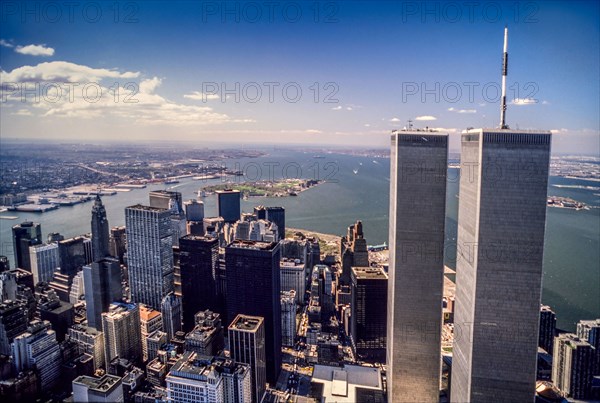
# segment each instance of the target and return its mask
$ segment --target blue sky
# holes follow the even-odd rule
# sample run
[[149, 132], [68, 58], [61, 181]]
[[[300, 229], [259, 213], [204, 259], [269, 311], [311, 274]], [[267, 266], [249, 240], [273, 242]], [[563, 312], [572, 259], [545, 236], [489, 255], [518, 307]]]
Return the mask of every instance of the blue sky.
[[365, 2], [351, 1], [287, 2], [80, 2], [72, 9], [64, 2], [4, 2], [0, 10], [1, 137], [88, 140], [166, 140], [218, 141], [249, 144], [255, 142], [387, 146], [390, 130], [405, 126], [410, 118], [416, 126], [441, 128], [451, 133], [451, 147], [458, 148], [459, 133], [467, 127], [496, 127], [500, 118], [497, 91], [500, 80], [503, 27], [509, 27], [508, 123], [512, 128], [554, 130], [554, 152], [599, 153], [600, 35], [598, 2], [479, 2], [470, 8], [469, 2]]

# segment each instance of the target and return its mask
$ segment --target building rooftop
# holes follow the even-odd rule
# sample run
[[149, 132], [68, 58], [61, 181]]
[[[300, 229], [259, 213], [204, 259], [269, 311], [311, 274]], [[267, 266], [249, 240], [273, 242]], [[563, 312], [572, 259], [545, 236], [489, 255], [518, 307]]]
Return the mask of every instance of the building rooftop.
[[599, 319], [585, 320], [580, 320], [579, 323], [580, 324], [583, 326], [594, 327], [600, 327], [600, 317]]
[[193, 352], [186, 352], [173, 366], [169, 372], [169, 376], [185, 377], [183, 378], [191, 377], [195, 379], [202, 380], [211, 373], [215, 371], [215, 363], [213, 357], [203, 356]]
[[216, 190], [215, 193], [219, 194], [236, 193], [240, 193], [240, 191], [239, 190], [231, 189], [224, 189], [222, 190]]
[[227, 247], [230, 248], [246, 249], [259, 250], [272, 250], [277, 246], [277, 242], [269, 242], [255, 241], [243, 240], [237, 239], [230, 243]]
[[140, 204], [130, 206], [126, 207], [126, 210], [131, 209], [137, 210], [141, 210], [153, 212], [160, 212], [169, 211], [166, 209], [155, 207], [147, 206]]
[[149, 321], [156, 318], [160, 316], [161, 314], [160, 312], [149, 307], [142, 305], [139, 310], [140, 312], [140, 320]]
[[189, 234], [179, 238], [181, 239], [195, 241], [199, 241], [212, 242], [217, 240], [217, 238], [210, 236], [206, 236]]
[[90, 389], [101, 392], [105, 392], [111, 389], [117, 385], [121, 378], [113, 375], [105, 374], [101, 378], [97, 378], [89, 376], [80, 376], [76, 378], [73, 382], [75, 384], [79, 384], [84, 385]]
[[315, 365], [312, 378], [312, 383], [318, 383], [322, 385], [322, 397], [323, 401], [348, 402], [354, 402], [359, 401], [357, 397], [362, 389], [366, 389], [383, 393], [381, 374], [378, 368], [365, 367], [352, 365], [347, 365], [342, 368], [322, 365]]
[[253, 332], [257, 330], [263, 322], [265, 320], [261, 317], [243, 315], [239, 314], [234, 320], [229, 327], [229, 329], [244, 331]]
[[509, 128], [505, 129], [497, 128], [468, 128], [461, 133], [464, 134], [475, 134], [483, 132], [488, 133], [503, 133], [526, 134], [546, 134], [550, 135], [551, 133], [550, 131], [533, 129], [534, 130], [526, 129], [513, 129]]
[[101, 316], [117, 317], [124, 314], [133, 311], [138, 307], [135, 303], [112, 302], [109, 308], [109, 312], [103, 312]]
[[386, 272], [380, 267], [352, 267], [352, 272], [353, 270], [355, 276], [359, 279], [378, 279], [387, 280], [388, 276]]
[[284, 258], [280, 260], [280, 267], [283, 268], [293, 268], [304, 269], [305, 265], [302, 261], [301, 259], [292, 259]]

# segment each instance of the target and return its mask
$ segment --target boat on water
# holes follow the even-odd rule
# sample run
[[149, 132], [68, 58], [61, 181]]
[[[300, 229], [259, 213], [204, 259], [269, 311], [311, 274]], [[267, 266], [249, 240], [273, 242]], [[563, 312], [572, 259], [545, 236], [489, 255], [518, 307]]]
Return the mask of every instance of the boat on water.
[[358, 169], [353, 169], [353, 173], [356, 175], [358, 173]]

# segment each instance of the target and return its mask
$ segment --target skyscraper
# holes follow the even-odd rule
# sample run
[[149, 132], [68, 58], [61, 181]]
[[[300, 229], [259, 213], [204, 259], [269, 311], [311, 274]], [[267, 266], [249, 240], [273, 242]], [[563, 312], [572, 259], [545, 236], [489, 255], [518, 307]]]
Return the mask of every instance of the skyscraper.
[[65, 239], [58, 242], [58, 249], [60, 273], [68, 277], [70, 287], [70, 282], [75, 274], [82, 269], [84, 265], [91, 263], [93, 261], [91, 240], [83, 236], [78, 236], [71, 238]]
[[148, 337], [152, 334], [158, 330], [162, 330], [163, 326], [162, 323], [162, 317], [161, 312], [145, 306], [140, 304], [140, 323], [142, 346], [142, 358], [145, 363], [150, 359], [154, 359], [156, 357], [149, 358], [148, 349]]
[[265, 349], [265, 331], [264, 321], [262, 317], [243, 315], [237, 315], [230, 325], [228, 329], [230, 349], [231, 355], [234, 360], [241, 363], [250, 364], [252, 371], [252, 389], [255, 403], [260, 402], [267, 382], [266, 365], [267, 361]]
[[33, 276], [34, 284], [38, 284], [40, 282], [49, 282], [52, 280], [54, 272], [60, 267], [59, 258], [58, 243], [50, 243], [48, 244], [38, 244], [29, 247], [29, 258], [31, 270]]
[[394, 131], [391, 138], [390, 211], [389, 235], [390, 245], [387, 315], [387, 353], [388, 401], [393, 402], [416, 401], [437, 401], [439, 397], [439, 383], [441, 367], [441, 332], [443, 273], [444, 269], [443, 256], [445, 220], [448, 135], [429, 131]]
[[38, 223], [34, 223], [29, 221], [25, 221], [12, 227], [15, 267], [30, 271], [31, 271], [29, 256], [29, 246], [40, 244], [42, 243], [41, 225]]
[[285, 238], [285, 232], [286, 228], [285, 223], [285, 211], [284, 207], [280, 207], [270, 206], [267, 207], [263, 206], [254, 207], [254, 213], [259, 220], [262, 219], [275, 223], [278, 229], [278, 233], [281, 240]]
[[196, 199], [191, 199], [185, 202], [184, 201], [186, 218], [189, 221], [199, 221], [201, 222], [204, 218], [204, 205], [203, 201], [195, 200]]
[[161, 302], [161, 312], [164, 332], [167, 333], [168, 340], [171, 340], [176, 333], [182, 329], [182, 312], [181, 299], [172, 292], [171, 292], [165, 296]]
[[108, 311], [111, 303], [121, 301], [123, 296], [121, 281], [121, 272], [119, 263], [116, 258], [106, 257], [83, 267], [83, 271], [85, 288], [86, 304], [86, 313], [89, 326], [101, 331], [102, 329], [102, 313]]
[[283, 258], [280, 263], [280, 288], [282, 292], [294, 290], [295, 294], [296, 302], [300, 304], [304, 303], [306, 287], [306, 279], [305, 264], [299, 259], [291, 259]]
[[151, 207], [159, 208], [164, 209], [169, 209], [170, 201], [173, 200], [177, 203], [179, 210], [182, 210], [183, 206], [182, 201], [182, 196], [180, 192], [163, 190], [158, 190], [149, 192], [149, 202]]
[[31, 323], [26, 332], [15, 338], [12, 347], [12, 354], [17, 372], [29, 369], [36, 369], [39, 377], [41, 389], [46, 390], [50, 389], [56, 385], [60, 376], [60, 369], [62, 362], [59, 344], [56, 339], [56, 335], [49, 322], [35, 321]]
[[539, 338], [538, 346], [542, 348], [551, 355], [553, 354], [553, 347], [554, 339], [556, 331], [556, 315], [549, 306], [542, 305], [540, 309], [540, 315]]
[[581, 320], [577, 325], [577, 336], [582, 339], [585, 340], [593, 346], [595, 350], [595, 364], [594, 375], [600, 375], [600, 318], [593, 320]]
[[240, 190], [216, 190], [217, 197], [218, 215], [223, 218], [226, 223], [234, 223], [240, 219], [241, 212], [240, 201]]
[[214, 238], [194, 235], [188, 235], [180, 239], [179, 252], [179, 268], [181, 284], [181, 290], [184, 330], [189, 331], [195, 326], [194, 315], [199, 311], [209, 309], [222, 313], [223, 308], [217, 305], [216, 282], [218, 259], [218, 239]]
[[104, 337], [102, 332], [90, 327], [85, 326], [81, 324], [72, 325], [68, 330], [68, 339], [78, 344], [78, 350], [80, 354], [88, 354], [94, 358], [94, 371], [105, 365]]
[[297, 331], [296, 330], [296, 292], [292, 290], [290, 291], [281, 291], [281, 316], [282, 338], [282, 344], [286, 346], [294, 346], [295, 339]]
[[104, 335], [105, 357], [105, 362], [107, 366], [116, 357], [127, 359], [136, 364], [142, 357], [139, 305], [130, 303], [114, 303], [110, 305], [108, 312], [102, 313], [102, 331]]
[[238, 314], [259, 316], [264, 318], [265, 335], [266, 339], [267, 379], [270, 383], [275, 384], [281, 365], [281, 326], [280, 281], [279, 270], [280, 258], [279, 243], [271, 243], [236, 240], [226, 247], [225, 254], [226, 265], [227, 307], [229, 318], [235, 318]]
[[455, 318], [455, 332], [461, 332], [454, 342], [452, 376], [452, 400], [477, 402], [498, 399], [517, 402], [531, 401], [535, 391], [537, 351], [539, 329], [543, 252], [551, 133], [547, 132], [501, 129], [472, 129], [462, 135], [460, 194], [458, 220], [458, 239]]
[[97, 194], [92, 209], [91, 227], [92, 235], [92, 248], [94, 261], [99, 260], [109, 255], [109, 224], [107, 218], [106, 211], [99, 194]]
[[124, 264], [125, 262], [124, 258], [126, 253], [126, 249], [127, 245], [126, 240], [126, 230], [125, 226], [120, 226], [111, 228], [110, 232], [110, 236], [109, 245], [110, 255], [115, 257], [119, 259], [119, 264]]
[[160, 309], [163, 297], [173, 290], [173, 270], [172, 233], [170, 217], [171, 214], [169, 210], [138, 205], [125, 208], [128, 270], [132, 302], [142, 303], [156, 309]]
[[221, 357], [213, 357], [203, 356], [193, 352], [186, 352], [173, 366], [166, 378], [168, 400], [175, 402], [212, 402], [235, 403], [250, 403], [252, 398], [251, 381], [251, 371], [249, 365], [233, 362], [232, 360]]
[[351, 336], [358, 355], [361, 359], [370, 361], [385, 362], [386, 348], [387, 295], [388, 289], [388, 276], [382, 268], [352, 267], [352, 302], [351, 306], [352, 312], [351, 317], [352, 327]]
[[554, 346], [552, 372], [552, 380], [554, 384], [561, 392], [565, 396], [571, 397], [575, 399], [586, 399], [590, 397], [591, 385], [594, 367], [594, 348], [587, 342], [570, 333], [563, 333], [556, 337], [554, 341]]
[[0, 302], [0, 354], [9, 356], [11, 352], [11, 344], [16, 337], [26, 331], [28, 322], [28, 316], [26, 308], [21, 302], [8, 300]]
[[88, 376], [80, 376], [72, 381], [73, 393], [73, 400], [76, 402], [92, 402], [96, 403], [123, 402], [123, 390], [121, 377], [105, 374], [101, 378], [97, 378]]

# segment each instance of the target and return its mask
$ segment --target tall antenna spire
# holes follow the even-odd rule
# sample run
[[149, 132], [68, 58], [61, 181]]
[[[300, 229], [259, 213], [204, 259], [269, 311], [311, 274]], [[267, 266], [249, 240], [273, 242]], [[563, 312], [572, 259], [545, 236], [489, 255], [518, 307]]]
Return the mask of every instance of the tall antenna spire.
[[501, 110], [500, 129], [508, 129], [505, 120], [505, 116], [507, 107], [506, 102], [506, 80], [507, 72], [508, 54], [507, 50], [508, 34], [508, 29], [505, 25], [504, 34], [503, 61], [502, 74], [502, 83]]

